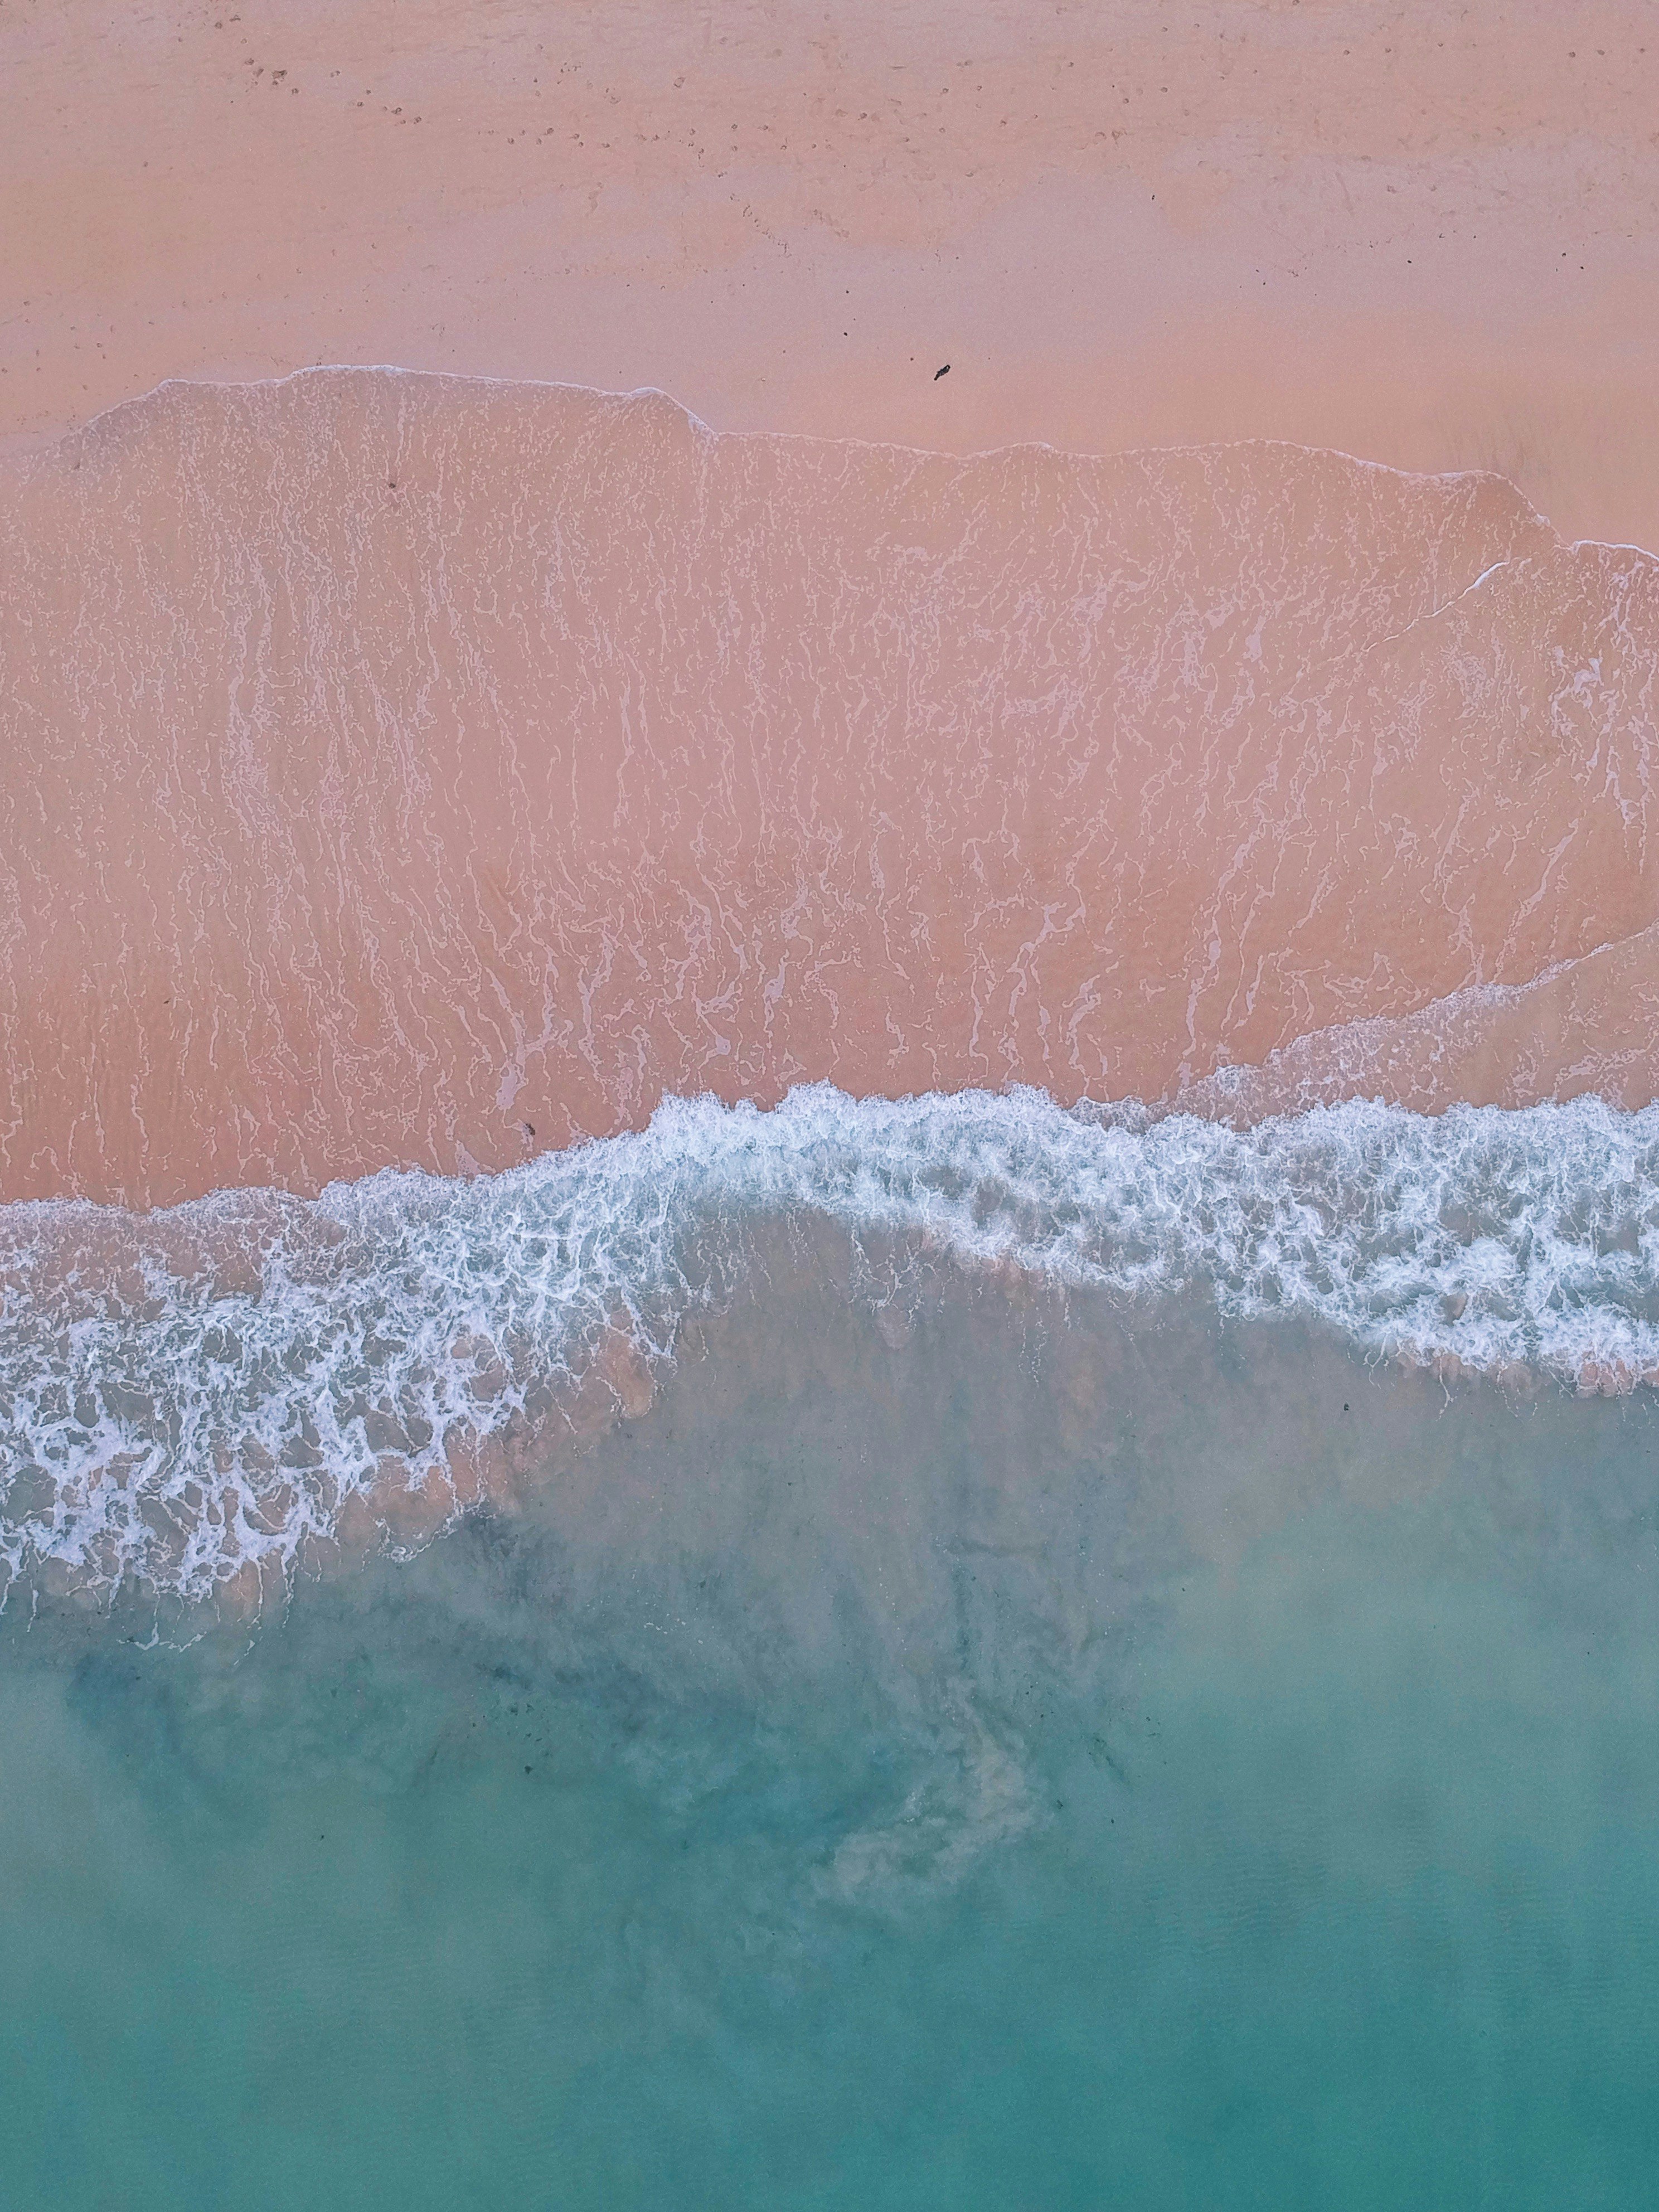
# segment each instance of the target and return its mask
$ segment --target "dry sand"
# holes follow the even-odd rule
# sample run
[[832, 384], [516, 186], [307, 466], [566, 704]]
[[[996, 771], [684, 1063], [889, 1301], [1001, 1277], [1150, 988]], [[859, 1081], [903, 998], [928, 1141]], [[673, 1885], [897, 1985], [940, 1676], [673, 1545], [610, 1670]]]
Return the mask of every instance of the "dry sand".
[[1563, 532], [1659, 546], [1659, 23], [1646, 0], [241, 0], [135, 8], [108, 0], [9, 0], [0, 21], [8, 129], [0, 137], [0, 438], [40, 441], [170, 376], [262, 377], [326, 361], [667, 390], [715, 427], [893, 439], [955, 452], [1034, 437], [1079, 451], [1257, 435], [1334, 446], [1406, 468], [1504, 470]]

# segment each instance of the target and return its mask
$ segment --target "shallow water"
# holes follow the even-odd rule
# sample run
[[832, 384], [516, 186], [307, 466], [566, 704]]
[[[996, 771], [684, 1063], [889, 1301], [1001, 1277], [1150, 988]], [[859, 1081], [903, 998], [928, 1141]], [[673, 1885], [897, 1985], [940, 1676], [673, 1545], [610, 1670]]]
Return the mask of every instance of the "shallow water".
[[300, 1584], [279, 1615], [168, 1643], [135, 1599], [95, 1616], [15, 1593], [0, 1626], [0, 2029], [11, 2201], [64, 2207], [556, 2206], [1626, 2206], [1644, 2197], [1659, 2138], [1659, 1831], [1658, 1430], [1647, 1395], [1581, 1402], [1551, 1383], [1524, 1395], [1375, 1364], [1316, 1321], [1221, 1320], [1206, 1294], [1131, 1304], [1109, 1291], [942, 1272], [899, 1327], [843, 1293], [834, 1252], [790, 1248], [687, 1332], [651, 1410], [532, 1469], [514, 1506], [472, 1515], [416, 1556]]
[[1026, 1082], [1065, 1100], [1245, 1091], [1252, 1113], [1356, 1095], [1424, 1108], [1601, 1095], [1635, 1107], [1659, 1096], [1654, 665], [1659, 658], [1659, 559], [1632, 547], [1567, 544], [1498, 476], [1412, 476], [1306, 447], [1258, 443], [1091, 457], [1029, 446], [962, 458], [828, 441], [715, 434], [662, 395], [319, 368], [270, 385], [171, 384], [0, 475], [0, 1041], [15, 1097], [0, 1119], [0, 1194], [156, 1205], [267, 1182], [307, 1192], [393, 1164], [466, 1173], [639, 1126], [665, 1097], [706, 1092], [769, 1104], [820, 1078], [865, 1099]]
[[1197, 1294], [1229, 1317], [1319, 1319], [1363, 1351], [1521, 1381], [1542, 1376], [1613, 1392], [1659, 1379], [1659, 1108], [1620, 1114], [1595, 1098], [1515, 1112], [1461, 1108], [1437, 1119], [1358, 1101], [1237, 1130], [1182, 1115], [1153, 1121], [1137, 1105], [1064, 1111], [1037, 1091], [858, 1101], [824, 1085], [799, 1090], [769, 1115], [703, 1099], [666, 1103], [647, 1130], [470, 1181], [388, 1172], [303, 1199], [240, 1190], [146, 1217], [84, 1204], [21, 1205], [0, 1211], [0, 1577], [95, 1597], [138, 1579], [179, 1600], [253, 1596], [386, 1530], [406, 1542], [537, 1473], [554, 1445], [647, 1407], [665, 1366], [741, 1287], [817, 1267], [824, 1291], [870, 1311], [887, 1341], [904, 1340], [921, 1304], [963, 1270], [1019, 1297], [1091, 1291], [1152, 1316], [1163, 1300]]

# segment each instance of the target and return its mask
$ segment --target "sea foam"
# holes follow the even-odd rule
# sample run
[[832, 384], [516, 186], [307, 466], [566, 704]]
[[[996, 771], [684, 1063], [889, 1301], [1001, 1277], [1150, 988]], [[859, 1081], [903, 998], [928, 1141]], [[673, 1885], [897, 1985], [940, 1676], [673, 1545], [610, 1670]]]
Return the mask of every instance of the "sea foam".
[[392, 1170], [305, 1199], [237, 1191], [145, 1217], [75, 1202], [0, 1210], [0, 1555], [7, 1573], [104, 1592], [125, 1583], [199, 1599], [250, 1571], [285, 1573], [393, 1488], [437, 1498], [440, 1522], [470, 1500], [453, 1468], [477, 1447], [564, 1419], [584, 1386], [637, 1412], [690, 1318], [720, 1304], [745, 1276], [763, 1232], [828, 1220], [866, 1264], [853, 1294], [901, 1307], [929, 1266], [1012, 1272], [1121, 1297], [1155, 1324], [1160, 1301], [1196, 1291], [1232, 1321], [1287, 1315], [1329, 1326], [1364, 1354], [1611, 1391], [1659, 1379], [1659, 1109], [1622, 1113], [1595, 1099], [1510, 1111], [1460, 1107], [1437, 1119], [1356, 1102], [1238, 1130], [1185, 1115], [1154, 1120], [1137, 1106], [1063, 1109], [1035, 1090], [856, 1101], [824, 1085], [795, 1091], [774, 1111], [674, 1099], [641, 1132], [548, 1154], [515, 1170], [463, 1181]]

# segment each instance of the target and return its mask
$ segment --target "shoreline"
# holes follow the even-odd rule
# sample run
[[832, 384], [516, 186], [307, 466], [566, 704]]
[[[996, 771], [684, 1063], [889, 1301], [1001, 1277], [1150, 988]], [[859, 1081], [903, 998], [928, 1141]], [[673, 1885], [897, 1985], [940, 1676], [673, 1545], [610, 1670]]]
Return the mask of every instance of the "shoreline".
[[957, 453], [1034, 438], [1078, 452], [1279, 436], [1424, 471], [1485, 466], [1506, 473], [1572, 538], [1659, 545], [1659, 265], [1651, 218], [1659, 168], [1646, 118], [1659, 41], [1640, 5], [1478, 0], [1450, 26], [1427, 0], [1394, 11], [1196, 0], [1178, 21], [1139, 0], [1031, 21], [990, 0], [948, 0], [921, 13], [847, 0], [829, 31], [812, 9], [738, 1], [702, 21], [653, 0], [623, 16], [595, 2], [563, 11], [555, 43], [529, 0], [505, 0], [480, 40], [453, 6], [362, 0], [308, 21], [258, 0], [218, 19], [172, 1], [139, 27], [107, 0], [76, 0], [70, 33], [24, 9], [0, 33], [23, 124], [0, 159], [0, 191], [12, 201], [0, 337], [0, 451], [35, 447], [172, 374], [244, 379], [331, 359], [677, 391], [711, 424], [886, 439]]
[[[1659, 565], [1640, 552], [1562, 540], [1504, 478], [1419, 476], [1289, 444], [1162, 449], [1102, 459], [1022, 446], [974, 457], [705, 429], [666, 397], [319, 370], [279, 384], [165, 386], [41, 458], [8, 468], [0, 721], [15, 734], [0, 902], [0, 1035], [15, 1084], [0, 1139], [0, 1191], [155, 1203], [240, 1183], [313, 1187], [397, 1159], [466, 1170], [641, 1123], [671, 1093], [775, 1099], [818, 1079], [871, 1096], [1029, 1081], [1058, 1096], [1191, 1099], [1254, 1066], [1263, 1098], [1380, 1087], [1407, 1103], [1605, 1089], [1627, 1104], [1655, 1095], [1648, 933], [1659, 921], [1659, 844], [1646, 829]], [[33, 914], [55, 917], [42, 974]]]

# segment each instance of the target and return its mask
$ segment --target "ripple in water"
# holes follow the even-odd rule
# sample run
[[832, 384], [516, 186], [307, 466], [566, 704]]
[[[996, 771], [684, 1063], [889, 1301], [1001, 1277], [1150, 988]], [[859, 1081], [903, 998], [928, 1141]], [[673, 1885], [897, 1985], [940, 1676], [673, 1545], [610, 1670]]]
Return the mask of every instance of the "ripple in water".
[[1362, 1351], [1523, 1382], [1538, 1374], [1614, 1391], [1658, 1377], [1659, 1115], [1615, 1112], [1595, 1100], [1515, 1111], [1460, 1109], [1437, 1119], [1355, 1103], [1240, 1131], [1125, 1108], [1064, 1112], [1036, 1091], [855, 1102], [819, 1085], [768, 1115], [704, 1100], [665, 1104], [647, 1130], [468, 1182], [389, 1172], [305, 1200], [238, 1192], [144, 1218], [85, 1205], [16, 1206], [0, 1215], [0, 1447], [11, 1478], [0, 1521], [0, 1557], [11, 1575], [97, 1598], [134, 1583], [163, 1596], [252, 1603], [290, 1575], [387, 1538], [407, 1545], [487, 1498], [504, 1498], [536, 1457], [647, 1405], [689, 1321], [720, 1307], [754, 1270], [760, 1249], [826, 1229], [848, 1243], [844, 1291], [901, 1333], [931, 1283], [962, 1270], [1110, 1295], [1156, 1317], [1160, 1300], [1194, 1291], [1233, 1319], [1274, 1314], [1322, 1322]]
[[[933, 1244], [836, 1220], [821, 1196], [853, 1170], [821, 1159], [811, 1233], [772, 1213], [719, 1298], [684, 1310], [653, 1403], [578, 1443], [541, 1431], [509, 1502], [477, 1506], [416, 1555], [309, 1580], [256, 1623], [210, 1628], [131, 1592], [100, 1614], [35, 1589], [2, 1621], [0, 2014], [17, 2201], [72, 2207], [542, 2202], [566, 2206], [1518, 2205], [1639, 2202], [1652, 2158], [1659, 1692], [1654, 1410], [1648, 1393], [1589, 1401], [1379, 1363], [1302, 1299], [1247, 1317], [1237, 1273], [1133, 1297], [1103, 1272], [941, 1264]], [[1328, 1154], [1295, 1127], [1238, 1154], [1216, 1133], [1170, 1128], [1165, 1146], [1212, 1146], [1261, 1237], [1331, 1192]], [[1538, 1124], [1469, 1121], [1458, 1220], [1423, 1200], [1421, 1235], [1437, 1265], [1498, 1234]], [[957, 1170], [998, 1133], [1002, 1214], [981, 1206], [987, 1250], [1073, 1248], [1101, 1221], [1020, 1215], [1009, 1179], [1047, 1115], [963, 1104]], [[908, 1207], [940, 1177], [928, 1107], [893, 1114], [884, 1203]], [[1371, 1121], [1373, 1188], [1416, 1191], [1448, 1129]], [[1157, 1137], [1067, 1124], [1054, 1140], [1135, 1158], [1149, 1204]], [[1560, 1176], [1534, 1227], [1577, 1221], [1586, 1188]], [[726, 1130], [734, 1154], [777, 1139], [696, 1110], [669, 1127]], [[1634, 1143], [1629, 1125], [1584, 1115], [1586, 1143]], [[503, 1190], [428, 1190], [450, 1207], [506, 1203]], [[905, 1131], [932, 1182], [897, 1175]], [[1476, 1198], [1472, 1160], [1509, 1174]]]

